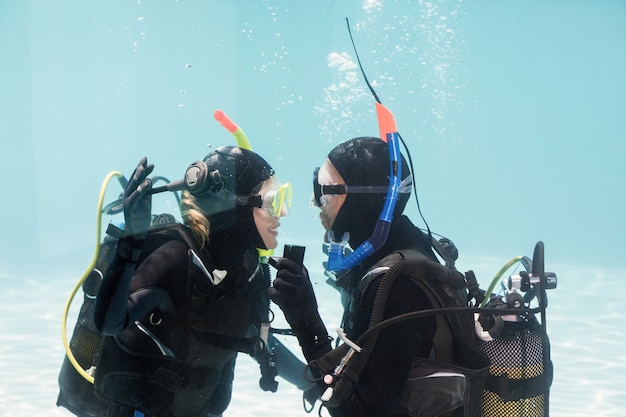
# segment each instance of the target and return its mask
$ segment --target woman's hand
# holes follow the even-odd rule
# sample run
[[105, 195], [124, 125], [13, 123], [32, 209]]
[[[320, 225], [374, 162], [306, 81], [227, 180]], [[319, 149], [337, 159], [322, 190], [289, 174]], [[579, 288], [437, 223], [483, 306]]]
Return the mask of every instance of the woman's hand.
[[152, 173], [154, 168], [154, 164], [147, 164], [147, 158], [143, 157], [139, 162], [131, 177], [123, 194], [123, 203], [125, 222], [125, 228], [127, 235], [136, 239], [144, 239], [151, 222], [151, 198], [152, 180], [146, 177]]
[[278, 270], [277, 274], [272, 286], [267, 290], [270, 299], [280, 307], [289, 323], [293, 326], [304, 319], [305, 320], [313, 314], [317, 315], [317, 303], [312, 285], [309, 278], [307, 269], [303, 266], [286, 258], [281, 258], [276, 265]]

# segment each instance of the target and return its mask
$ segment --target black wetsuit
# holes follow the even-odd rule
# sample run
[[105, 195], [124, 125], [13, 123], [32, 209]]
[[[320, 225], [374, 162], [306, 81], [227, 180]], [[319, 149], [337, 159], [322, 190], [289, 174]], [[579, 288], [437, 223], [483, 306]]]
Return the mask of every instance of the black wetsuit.
[[258, 268], [258, 256], [255, 249], [236, 244], [226, 236], [214, 236], [209, 245], [202, 250], [190, 250], [188, 244], [171, 233], [164, 236], [149, 235], [136, 266], [117, 256], [105, 276], [97, 298], [95, 322], [106, 336], [96, 374], [96, 393], [113, 403], [108, 417], [125, 416], [134, 409], [144, 412], [147, 417], [198, 417], [222, 413], [229, 403], [232, 386], [233, 370], [237, 353], [236, 348], [229, 346], [235, 340], [244, 339], [253, 320], [254, 310], [251, 293], [256, 278], [249, 280]]
[[[414, 321], [410, 321], [382, 330], [373, 349], [370, 357], [351, 395], [337, 408], [328, 408], [333, 417], [355, 416], [401, 416], [393, 412], [403, 392], [413, 357], [429, 357], [436, 328], [435, 319], [431, 316]], [[431, 249], [429, 237], [412, 224], [406, 216], [402, 217], [393, 223], [386, 244], [342, 278], [340, 284], [350, 297], [354, 297], [358, 284], [372, 266], [395, 250], [412, 249], [421, 253], [431, 260], [437, 260]], [[382, 319], [390, 318], [408, 312], [432, 308], [431, 302], [421, 289], [401, 275], [392, 285]], [[348, 337], [354, 341], [368, 328], [374, 300], [380, 281], [380, 276], [368, 285], [362, 295], [354, 298], [346, 308], [343, 325]]]

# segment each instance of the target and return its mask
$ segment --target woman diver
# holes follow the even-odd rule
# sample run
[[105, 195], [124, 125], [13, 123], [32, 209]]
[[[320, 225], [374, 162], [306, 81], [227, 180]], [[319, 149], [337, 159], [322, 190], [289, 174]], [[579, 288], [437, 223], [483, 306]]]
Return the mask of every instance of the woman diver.
[[95, 388], [98, 396], [110, 402], [107, 417], [143, 416], [148, 417], [192, 417], [220, 415], [230, 403], [234, 367], [238, 350], [252, 354], [264, 347], [258, 338], [247, 337], [247, 332], [258, 311], [258, 300], [266, 295], [264, 286], [260, 284], [259, 250], [276, 248], [280, 218], [288, 214], [292, 186], [279, 183], [270, 165], [256, 153], [239, 147], [224, 146], [210, 153], [204, 160], [192, 163], [179, 185], [182, 190], [181, 209], [183, 223], [161, 227], [151, 226], [151, 196], [154, 191], [149, 175], [155, 167], [144, 158], [139, 162], [123, 193], [125, 228], [120, 234], [114, 259], [105, 275], [97, 296], [94, 319], [97, 327], [106, 335], [95, 375]]

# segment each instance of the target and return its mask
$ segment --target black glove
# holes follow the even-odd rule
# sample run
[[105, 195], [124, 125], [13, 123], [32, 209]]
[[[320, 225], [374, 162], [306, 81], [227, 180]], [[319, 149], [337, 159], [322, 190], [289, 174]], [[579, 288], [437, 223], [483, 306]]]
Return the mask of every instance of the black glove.
[[123, 206], [124, 210], [126, 235], [140, 240], [145, 238], [146, 234], [151, 222], [151, 201], [152, 195], [150, 191], [152, 187], [152, 181], [148, 177], [154, 169], [154, 164], [147, 164], [147, 158], [143, 157], [139, 162], [129, 181], [123, 194]]
[[318, 307], [313, 288], [309, 278], [307, 269], [303, 266], [286, 258], [281, 258], [276, 265], [278, 271], [272, 287], [268, 288], [267, 292], [271, 300], [279, 306], [283, 312], [287, 321], [295, 332], [306, 359], [310, 361], [319, 357], [331, 349], [328, 334], [318, 312]]
[[313, 288], [309, 278], [307, 269], [303, 266], [286, 258], [282, 258], [278, 260], [276, 267], [278, 271], [272, 287], [267, 290], [270, 299], [280, 307], [289, 323], [294, 327], [303, 319], [317, 312], [318, 307]]

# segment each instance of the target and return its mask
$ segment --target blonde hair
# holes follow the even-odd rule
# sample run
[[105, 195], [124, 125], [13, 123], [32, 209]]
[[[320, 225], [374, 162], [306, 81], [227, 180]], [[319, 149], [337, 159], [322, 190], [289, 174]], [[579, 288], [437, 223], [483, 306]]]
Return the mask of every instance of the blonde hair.
[[185, 190], [182, 193], [180, 206], [181, 208], [181, 214], [184, 224], [189, 226], [195, 239], [200, 243], [200, 247], [202, 248], [209, 242], [210, 224], [209, 220], [200, 207], [196, 199], [192, 194]]

